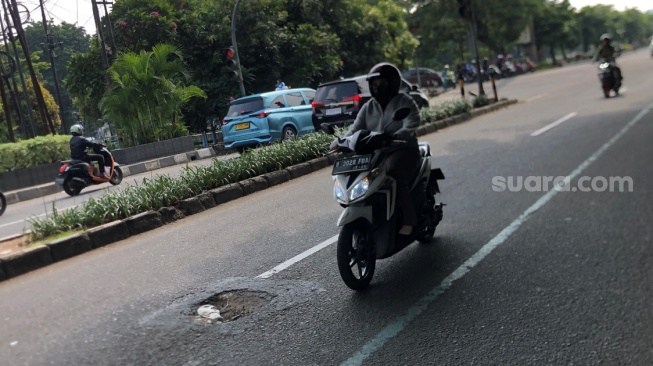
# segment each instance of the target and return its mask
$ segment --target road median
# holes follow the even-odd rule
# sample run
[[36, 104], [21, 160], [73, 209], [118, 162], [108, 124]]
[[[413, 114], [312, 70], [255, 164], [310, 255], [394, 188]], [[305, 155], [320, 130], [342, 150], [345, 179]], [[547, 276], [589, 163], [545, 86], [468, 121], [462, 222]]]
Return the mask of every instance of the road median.
[[[223, 177], [222, 185], [209, 189], [202, 189], [188, 197], [160, 207], [146, 209], [109, 222], [101, 222], [91, 225], [92, 221], [85, 227], [78, 220], [85, 217], [79, 213], [57, 218], [49, 225], [57, 225], [57, 219], [68, 225], [78, 225], [77, 230], [66, 229], [75, 233], [49, 242], [46, 237], [42, 246], [25, 250], [0, 259], [0, 281], [5, 280], [94, 249], [138, 235], [237, 199], [287, 182], [328, 167], [337, 159], [338, 155], [326, 154], [331, 137], [316, 133], [315, 141], [301, 141], [309, 138], [296, 140], [297, 146], [290, 143], [278, 145], [268, 150], [261, 149], [257, 156], [261, 160], [255, 161], [247, 154], [228, 165], [215, 165], [211, 167], [190, 169], [188, 175], [180, 180], [189, 179], [194, 176], [213, 180], [216, 176]], [[503, 100], [490, 105], [473, 109], [461, 114], [427, 122], [417, 130], [419, 137], [514, 104], [517, 100]], [[290, 147], [300, 147], [312, 152], [313, 156], [309, 154], [302, 154], [301, 158], [292, 158], [284, 156]], [[162, 188], [174, 189], [176, 187], [152, 186], [152, 191], [162, 196], [171, 192], [161, 192]], [[107, 202], [101, 202], [101, 198], [92, 202], [95, 208], [113, 202], [109, 197]], [[228, 173], [221, 170], [226, 167], [245, 169]], [[169, 178], [158, 183], [163, 185], [167, 182], [173, 184], [177, 184]], [[270, 171], [264, 171], [275, 162], [277, 168]], [[234, 176], [244, 172], [252, 176]], [[233, 178], [235, 182], [225, 182]], [[55, 228], [61, 232], [65, 228]]]

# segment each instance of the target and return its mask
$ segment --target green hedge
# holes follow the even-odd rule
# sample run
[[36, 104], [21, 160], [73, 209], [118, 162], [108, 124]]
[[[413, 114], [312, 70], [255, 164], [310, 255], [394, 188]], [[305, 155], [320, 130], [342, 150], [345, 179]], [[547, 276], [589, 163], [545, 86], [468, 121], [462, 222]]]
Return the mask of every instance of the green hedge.
[[461, 101], [448, 101], [430, 108], [424, 108], [420, 110], [421, 124], [429, 123], [459, 114], [463, 114], [468, 112], [472, 109], [472, 105], [466, 101], [459, 100]]
[[70, 136], [56, 136], [40, 136], [33, 139], [26, 140], [15, 143], [10, 143], [0, 144], [0, 173], [44, 165], [61, 161], [70, 158], [70, 149], [69, 144]]

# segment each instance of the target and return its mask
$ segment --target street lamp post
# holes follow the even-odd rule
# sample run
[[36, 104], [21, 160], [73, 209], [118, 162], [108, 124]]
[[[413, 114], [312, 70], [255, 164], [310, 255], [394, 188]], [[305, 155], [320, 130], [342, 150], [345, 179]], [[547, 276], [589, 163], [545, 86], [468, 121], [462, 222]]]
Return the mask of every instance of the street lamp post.
[[240, 0], [236, 0], [232, 15], [231, 30], [232, 46], [236, 54], [235, 60], [238, 71], [238, 79], [240, 90], [242, 96], [246, 96], [243, 79], [242, 70], [240, 62], [240, 55], [238, 51], [237, 43], [236, 38], [236, 18], [237, 10]]

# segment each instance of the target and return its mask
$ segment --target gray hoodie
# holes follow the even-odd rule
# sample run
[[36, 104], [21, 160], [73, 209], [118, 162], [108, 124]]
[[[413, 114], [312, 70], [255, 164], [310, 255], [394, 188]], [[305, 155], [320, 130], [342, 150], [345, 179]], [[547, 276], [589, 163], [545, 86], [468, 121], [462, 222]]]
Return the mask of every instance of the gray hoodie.
[[[373, 98], [368, 101], [361, 109], [346, 136], [350, 136], [354, 133], [363, 129], [375, 132], [382, 132], [392, 135], [399, 135], [402, 139], [409, 140], [416, 140], [416, 130], [420, 124], [420, 118], [418, 106], [410, 95], [400, 93], [391, 100], [384, 111], [379, 103]], [[402, 120], [393, 121], [393, 116], [396, 111], [403, 108], [410, 108], [410, 114]]]

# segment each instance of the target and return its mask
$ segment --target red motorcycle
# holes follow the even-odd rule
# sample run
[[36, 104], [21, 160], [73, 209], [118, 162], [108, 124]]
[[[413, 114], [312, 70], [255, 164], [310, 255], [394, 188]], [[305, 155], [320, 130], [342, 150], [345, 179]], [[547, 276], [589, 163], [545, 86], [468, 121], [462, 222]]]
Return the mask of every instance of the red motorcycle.
[[94, 148], [94, 153], [103, 155], [110, 178], [104, 178], [96, 166], [80, 160], [69, 160], [61, 162], [60, 173], [55, 180], [55, 183], [63, 186], [63, 190], [70, 196], [76, 196], [80, 193], [82, 189], [92, 185], [102, 184], [107, 182], [113, 185], [117, 185], [121, 183], [123, 178], [123, 173], [118, 164], [114, 159], [112, 155], [106, 147]]

